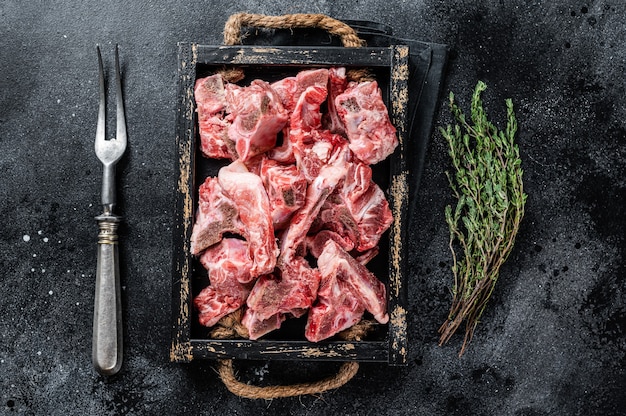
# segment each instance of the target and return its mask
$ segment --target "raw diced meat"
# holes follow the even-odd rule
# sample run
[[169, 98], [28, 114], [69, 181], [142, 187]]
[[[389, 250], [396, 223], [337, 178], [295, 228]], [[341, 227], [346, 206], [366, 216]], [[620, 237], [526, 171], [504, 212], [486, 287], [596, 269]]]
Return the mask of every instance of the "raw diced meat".
[[384, 193], [379, 186], [372, 182], [367, 192], [351, 204], [348, 199], [345, 206], [348, 206], [358, 227], [359, 233], [357, 250], [362, 252], [371, 249], [377, 245], [382, 235], [389, 227], [393, 221], [393, 217]]
[[270, 149], [275, 146], [277, 133], [282, 130], [289, 118], [279, 98], [266, 81], [254, 80], [249, 87], [240, 88], [227, 91], [226, 98], [229, 104], [233, 121], [228, 130], [229, 139], [236, 143], [237, 154], [241, 160], [245, 161]]
[[209, 277], [211, 284], [216, 286], [231, 282], [249, 283], [254, 279], [251, 273], [253, 262], [250, 257], [249, 248], [249, 244], [247, 241], [235, 238], [224, 238], [221, 242], [205, 250], [200, 257], [199, 261], [208, 272]]
[[250, 339], [257, 339], [270, 331], [278, 328], [284, 317], [289, 316], [300, 317], [311, 307], [316, 298], [321, 276], [319, 270], [311, 268], [303, 258], [297, 257], [281, 266], [281, 278], [270, 275], [263, 276], [258, 279], [246, 302], [248, 307], [241, 322], [249, 329]]
[[325, 69], [318, 69], [314, 70], [307, 70], [299, 72], [295, 77], [288, 77], [276, 82], [272, 83], [271, 86], [279, 96], [284, 107], [289, 113], [293, 112], [300, 96], [308, 87], [315, 86], [323, 88], [326, 88], [329, 77], [329, 70]]
[[385, 285], [381, 282], [364, 266], [347, 253], [336, 243], [332, 240], [329, 240], [324, 247], [324, 249], [317, 262], [319, 270], [323, 276], [336, 275], [342, 280], [348, 283], [353, 293], [362, 303], [367, 311], [371, 313], [377, 321], [383, 324], [388, 322], [389, 317], [386, 311], [386, 292]]
[[289, 263], [296, 255], [320, 209], [329, 195], [345, 175], [346, 170], [332, 166], [326, 166], [321, 169], [320, 174], [309, 186], [307, 189], [305, 205], [293, 215], [289, 226], [285, 231], [281, 238], [280, 256], [278, 260], [279, 266], [285, 263]]
[[[320, 94], [315, 98], [308, 97], [307, 100], [313, 99], [320, 102], [317, 104], [308, 103], [307, 107], [313, 105], [314, 113], [311, 115], [316, 119], [322, 117], [319, 113], [319, 106], [326, 98], [326, 91], [329, 80], [329, 70], [323, 69], [316, 70], [308, 70], [299, 72], [296, 77], [288, 77], [276, 82], [271, 85], [280, 97], [284, 107], [291, 116], [296, 108], [301, 96], [309, 87], [313, 87], [317, 94]], [[292, 124], [283, 130], [283, 140], [282, 145], [269, 151], [269, 157], [273, 159], [286, 163], [294, 163], [295, 159], [292, 146], [293, 144], [290, 139], [291, 134], [290, 131], [293, 127], [299, 129], [303, 127], [299, 121], [297, 126]], [[302, 107], [303, 103], [298, 111], [303, 112]]]
[[365, 251], [377, 246], [381, 236], [389, 227], [393, 221], [393, 216], [383, 191], [372, 179], [371, 167], [359, 161], [348, 164], [348, 173], [344, 182], [342, 193], [343, 200], [346, 207], [350, 212], [358, 227], [358, 234], [357, 251]]
[[325, 130], [314, 130], [302, 134], [293, 146], [297, 165], [309, 182], [313, 181], [319, 174], [322, 167], [331, 164], [336, 164], [333, 161], [340, 158], [340, 154], [347, 149], [348, 142], [342, 136], [331, 133]]
[[336, 97], [344, 92], [347, 87], [346, 69], [342, 67], [340, 68], [333, 68], [329, 69], [328, 100], [327, 102], [328, 106], [328, 110], [323, 119], [323, 123], [325, 128], [334, 133], [345, 135], [345, 129], [342, 121], [337, 113], [335, 102]]
[[220, 241], [224, 233], [244, 234], [244, 226], [239, 217], [238, 210], [234, 201], [225, 194], [217, 178], [208, 177], [199, 189], [199, 199], [195, 222], [192, 230], [191, 241], [191, 253], [197, 255], [205, 249]]
[[271, 214], [275, 230], [285, 229], [293, 213], [304, 205], [306, 198], [307, 181], [303, 174], [297, 169], [295, 165], [283, 165], [273, 160], [265, 158], [261, 163], [260, 176], [262, 177], [269, 199]]
[[275, 266], [278, 249], [274, 232], [267, 193], [265, 192], [261, 178], [254, 174], [249, 172], [243, 163], [239, 161], [235, 161], [219, 170], [218, 179], [225, 193], [235, 202], [239, 216], [245, 228], [244, 236], [249, 243], [250, 256], [253, 260], [253, 265], [250, 274], [255, 277], [272, 272]]
[[343, 280], [335, 273], [332, 273], [327, 275], [323, 275], [318, 293], [316, 304], [310, 309], [305, 330], [305, 337], [312, 342], [317, 342], [330, 337], [345, 329], [349, 328], [361, 320], [365, 310], [363, 304], [358, 297], [354, 295], [349, 284]]
[[279, 329], [282, 323], [287, 317], [285, 314], [277, 313], [265, 319], [261, 319], [253, 310], [247, 309], [242, 319], [242, 323], [248, 330], [249, 338], [253, 340], [257, 339], [266, 334], [274, 330]]
[[392, 154], [398, 143], [396, 135], [396, 130], [390, 122], [387, 109], [383, 102], [381, 92], [376, 81], [359, 83], [351, 82], [345, 92], [336, 97], [335, 102], [338, 114], [345, 127], [346, 134], [350, 142], [350, 148], [359, 159], [368, 164], [375, 164]]
[[[309, 314], [304, 334], [311, 342], [319, 342], [353, 325], [368, 311], [382, 324], [388, 321], [385, 286], [365, 266], [378, 252], [378, 241], [394, 220], [384, 193], [373, 180], [370, 164], [379, 162], [394, 151], [398, 142], [377, 84], [373, 82], [347, 84], [345, 67], [305, 71], [271, 84], [256, 79], [247, 88], [224, 82], [220, 75], [203, 78], [195, 84], [202, 151], [210, 157], [236, 160], [220, 170], [217, 178], [209, 178], [201, 187], [197, 216], [192, 235], [192, 251], [208, 271], [210, 283], [194, 300], [202, 325], [212, 326], [223, 316], [244, 306], [243, 322], [251, 339], [256, 339], [278, 328], [287, 317]], [[245, 237], [223, 237], [227, 232]]]
[[205, 250], [200, 259], [201, 264], [208, 270], [210, 285], [202, 290], [194, 300], [194, 305], [199, 310], [199, 322], [205, 326], [213, 326], [224, 316], [238, 309], [245, 303], [252, 286], [250, 271], [252, 263], [248, 253], [248, 243], [242, 240], [231, 238], [225, 238], [219, 243]]
[[337, 232], [329, 230], [322, 230], [313, 235], [307, 235], [306, 240], [307, 250], [313, 257], [317, 258], [321, 255], [324, 246], [327, 241], [332, 239], [334, 241], [346, 251], [350, 251], [354, 249], [354, 240], [343, 236]]
[[290, 123], [291, 132], [299, 130], [307, 131], [321, 128], [321, 116], [320, 108], [322, 104], [326, 99], [327, 95], [327, 91], [325, 87], [314, 86], [310, 86], [300, 95], [295, 108], [291, 116]]
[[226, 113], [229, 113], [226, 97], [226, 88], [221, 75], [217, 74], [208, 77], [197, 79], [195, 86], [194, 93], [197, 108], [200, 137], [201, 142], [200, 149], [205, 156], [212, 158], [219, 158], [236, 159], [235, 143], [228, 136], [228, 129], [230, 125], [230, 121], [226, 118]]

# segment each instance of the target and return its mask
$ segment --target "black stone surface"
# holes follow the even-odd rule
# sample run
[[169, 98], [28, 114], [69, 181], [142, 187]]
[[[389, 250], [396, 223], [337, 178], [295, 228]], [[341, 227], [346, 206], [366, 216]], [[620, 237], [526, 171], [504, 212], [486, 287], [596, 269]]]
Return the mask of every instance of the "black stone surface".
[[[0, 264], [3, 293], [0, 297], [0, 413], [35, 415], [133, 414], [270, 415], [626, 415], [626, 307], [624, 202], [626, 194], [625, 127], [626, 5], [621, 1], [548, 1], [496, 0], [312, 2], [280, 0], [264, 6], [251, 1], [211, 2], [180, 2], [4, 1], [0, 4], [0, 208]], [[437, 329], [446, 316], [452, 279], [443, 210], [453, 200], [443, 172], [450, 167], [444, 141], [436, 132], [432, 137], [411, 231], [409, 263], [409, 365], [404, 369], [364, 363], [356, 377], [342, 388], [322, 395], [269, 401], [240, 399], [227, 391], [216, 376], [212, 361], [182, 365], [169, 363], [172, 205], [175, 184], [174, 147], [177, 41], [221, 43], [221, 31], [228, 16], [241, 10], [273, 15], [310, 11], [348, 19], [373, 20], [392, 26], [397, 36], [449, 44], [451, 51], [444, 93], [453, 90], [464, 105], [479, 78], [490, 86], [483, 99], [493, 119], [503, 120], [505, 97], [514, 99], [520, 128], [518, 137], [528, 195], [527, 212], [515, 246], [468, 352], [459, 360], [460, 335], [443, 347], [438, 347]], [[100, 167], [93, 151], [97, 103], [96, 42], [110, 64], [115, 43], [120, 43], [130, 147], [119, 168], [119, 213], [126, 218], [121, 230], [125, 361], [119, 376], [99, 377], [91, 368], [91, 334], [97, 226], [93, 218], [99, 214]], [[292, 382], [316, 379], [338, 369], [335, 364], [249, 362], [239, 366], [239, 376], [254, 383]], [[435, 121], [438, 127], [451, 121], [443, 101]], [[113, 134], [113, 115], [110, 111], [109, 133]]]

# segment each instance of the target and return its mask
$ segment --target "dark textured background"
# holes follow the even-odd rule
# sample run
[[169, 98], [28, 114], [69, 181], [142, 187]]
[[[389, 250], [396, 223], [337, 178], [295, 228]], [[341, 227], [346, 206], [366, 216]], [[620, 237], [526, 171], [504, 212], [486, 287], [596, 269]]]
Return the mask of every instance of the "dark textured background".
[[[311, 415], [626, 415], [626, 308], [624, 203], [626, 194], [625, 121], [626, 7], [622, 1], [423, 0], [419, 1], [278, 1], [263, 6], [251, 1], [209, 2], [0, 1], [0, 214], [0, 261], [2, 292], [0, 299], [0, 413], [36, 415], [96, 414]], [[493, 120], [504, 120], [504, 98], [513, 98], [520, 127], [518, 138], [528, 194], [527, 212], [515, 247], [467, 354], [458, 360], [461, 335], [442, 348], [437, 345], [437, 329], [446, 316], [452, 279], [443, 208], [453, 201], [443, 172], [450, 167], [444, 141], [438, 133], [432, 136], [415, 215], [410, 224], [409, 283], [409, 365], [403, 369], [365, 363], [355, 378], [343, 388], [318, 396], [268, 401], [240, 399], [227, 391], [216, 376], [211, 362], [182, 365], [169, 363], [172, 205], [175, 182], [174, 132], [176, 93], [176, 42], [221, 43], [221, 31], [228, 16], [241, 10], [273, 15], [310, 11], [348, 19], [369, 19], [392, 25], [397, 36], [449, 44], [450, 58], [443, 94], [453, 90], [465, 106], [478, 78], [490, 86], [483, 98]], [[110, 63], [115, 42], [120, 44], [125, 83], [129, 149], [119, 168], [119, 211], [126, 218], [121, 233], [125, 344], [125, 361], [120, 375], [105, 380], [91, 369], [91, 334], [97, 227], [93, 219], [99, 212], [100, 166], [92, 151], [98, 100], [95, 43], [102, 44], [105, 57]], [[312, 380], [337, 370], [335, 365], [250, 362], [240, 367], [240, 376], [255, 383]], [[439, 127], [451, 121], [443, 101], [434, 123]]]

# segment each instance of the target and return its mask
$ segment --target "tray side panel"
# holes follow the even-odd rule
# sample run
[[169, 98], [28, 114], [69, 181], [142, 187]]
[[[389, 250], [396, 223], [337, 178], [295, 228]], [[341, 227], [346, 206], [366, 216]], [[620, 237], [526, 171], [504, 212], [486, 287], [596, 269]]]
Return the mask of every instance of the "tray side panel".
[[195, 81], [195, 70], [196, 56], [194, 44], [180, 43], [178, 51], [179, 60], [178, 67], [178, 93], [177, 114], [176, 147], [178, 180], [175, 197], [173, 240], [173, 261], [172, 312], [174, 317], [172, 341], [170, 356], [171, 361], [185, 362], [190, 361], [193, 357], [190, 341], [190, 316], [191, 312], [190, 279], [191, 270], [190, 239], [193, 221], [193, 170], [195, 154], [194, 149], [195, 125], [194, 121], [195, 105], [193, 98], [193, 88]]
[[321, 65], [362, 66], [375, 67], [389, 67], [391, 59], [391, 48], [347, 48], [325, 47], [311, 48], [285, 47], [221, 46], [198, 45], [198, 62], [205, 62], [215, 64], [250, 65], [290, 65], [294, 66]]
[[393, 50], [390, 80], [391, 121], [396, 126], [399, 144], [391, 166], [391, 180], [389, 192], [390, 206], [394, 216], [394, 221], [390, 229], [389, 294], [389, 312], [390, 316], [389, 327], [389, 363], [393, 365], [406, 365], [407, 359], [407, 324], [406, 320], [407, 306], [406, 284], [404, 273], [406, 269], [406, 252], [404, 245], [406, 238], [406, 227], [408, 200], [408, 192], [406, 154], [407, 121], [409, 68], [408, 64], [409, 48], [405, 46], [394, 46]]
[[386, 362], [388, 358], [388, 343], [383, 341], [377, 342], [362, 341], [348, 342], [339, 341], [315, 344], [305, 341], [290, 341], [286, 342], [272, 341], [226, 340], [191, 340], [195, 358], [245, 359], [250, 360], [313, 360], [336, 361], [353, 361]]

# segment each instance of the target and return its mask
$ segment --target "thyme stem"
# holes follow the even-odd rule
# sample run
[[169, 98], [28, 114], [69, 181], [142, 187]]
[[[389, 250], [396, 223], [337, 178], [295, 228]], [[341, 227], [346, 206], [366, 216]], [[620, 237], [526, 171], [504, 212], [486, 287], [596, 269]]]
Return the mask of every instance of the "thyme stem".
[[507, 124], [504, 132], [489, 121], [480, 96], [487, 87], [484, 82], [478, 81], [471, 100], [471, 125], [466, 119], [451, 91], [449, 98], [449, 106], [457, 125], [439, 129], [448, 143], [455, 174], [446, 173], [453, 193], [457, 200], [456, 207], [446, 206], [445, 216], [449, 229], [449, 244], [453, 260], [452, 271], [454, 276], [453, 299], [447, 319], [440, 328], [440, 345], [445, 345], [465, 320], [465, 337], [458, 356], [462, 356], [472, 338], [481, 316], [495, 287], [500, 268], [511, 252], [523, 215], [527, 196], [523, 189], [523, 172], [518, 147], [514, 142], [517, 126], [512, 100], [505, 100], [507, 111]]

